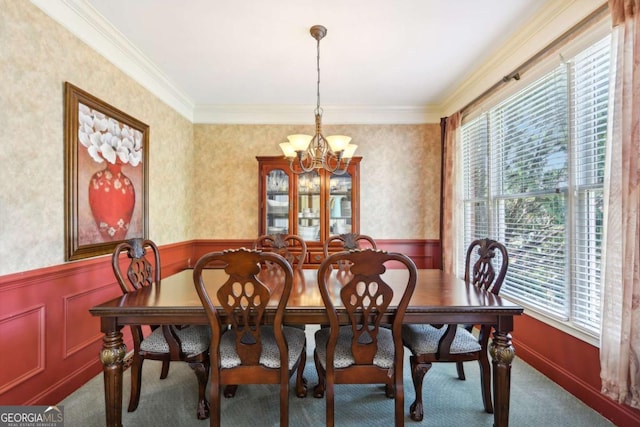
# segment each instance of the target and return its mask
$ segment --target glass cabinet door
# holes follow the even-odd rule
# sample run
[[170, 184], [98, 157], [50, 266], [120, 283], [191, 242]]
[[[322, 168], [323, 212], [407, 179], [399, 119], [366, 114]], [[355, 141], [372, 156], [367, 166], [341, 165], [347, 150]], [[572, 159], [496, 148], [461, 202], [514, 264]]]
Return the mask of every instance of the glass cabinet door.
[[289, 202], [289, 191], [290, 187], [289, 176], [283, 169], [273, 169], [267, 174], [266, 179], [266, 234], [276, 234], [280, 233], [289, 234], [290, 215]]
[[329, 198], [328, 202], [329, 222], [329, 235], [352, 233], [352, 176], [347, 173], [343, 175], [331, 175], [329, 181]]
[[317, 171], [312, 171], [298, 176], [298, 194], [297, 207], [298, 229], [298, 235], [306, 241], [319, 241], [321, 229], [321, 189], [320, 176]]

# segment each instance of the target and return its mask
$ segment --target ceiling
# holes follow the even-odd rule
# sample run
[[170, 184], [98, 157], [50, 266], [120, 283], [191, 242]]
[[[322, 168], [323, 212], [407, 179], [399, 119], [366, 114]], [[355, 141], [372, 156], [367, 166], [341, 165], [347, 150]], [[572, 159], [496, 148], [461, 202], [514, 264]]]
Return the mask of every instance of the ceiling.
[[548, 0], [402, 0], [325, 0], [321, 1], [289, 0], [268, 1], [260, 0], [63, 0], [69, 3], [82, 15], [100, 23], [101, 31], [121, 44], [120, 50], [130, 50], [166, 85], [171, 86], [179, 98], [194, 109], [265, 109], [275, 106], [307, 109], [306, 121], [310, 121], [316, 101], [316, 42], [309, 33], [311, 25], [320, 24], [327, 28], [327, 36], [320, 42], [321, 106], [342, 108], [436, 108], [445, 102], [462, 82], [541, 9]]

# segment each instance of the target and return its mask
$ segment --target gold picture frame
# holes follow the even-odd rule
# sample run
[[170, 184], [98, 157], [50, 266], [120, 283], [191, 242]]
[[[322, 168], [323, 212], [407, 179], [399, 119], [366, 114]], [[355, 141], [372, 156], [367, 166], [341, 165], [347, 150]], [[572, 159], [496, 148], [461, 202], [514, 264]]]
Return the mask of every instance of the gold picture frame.
[[148, 238], [148, 154], [149, 126], [108, 104], [70, 83], [65, 81], [65, 259], [69, 261], [110, 253], [120, 241], [135, 237]]

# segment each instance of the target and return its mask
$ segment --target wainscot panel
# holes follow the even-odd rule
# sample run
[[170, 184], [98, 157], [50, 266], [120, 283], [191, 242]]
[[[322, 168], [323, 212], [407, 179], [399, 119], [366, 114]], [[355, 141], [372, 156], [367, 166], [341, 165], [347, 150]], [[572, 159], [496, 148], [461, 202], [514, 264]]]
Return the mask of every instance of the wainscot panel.
[[[3, 352], [0, 361], [3, 367], [0, 374], [0, 405], [47, 405], [57, 403], [101, 371], [102, 367], [97, 356], [103, 344], [99, 319], [90, 315], [89, 308], [101, 302], [119, 296], [121, 292], [112, 271], [110, 255], [89, 259], [0, 277], [0, 346], [5, 349], [12, 348], [11, 352]], [[163, 266], [162, 276], [170, 275], [187, 268], [192, 252], [192, 242], [184, 242], [160, 247]], [[129, 328], [123, 330], [128, 350], [132, 348]]]

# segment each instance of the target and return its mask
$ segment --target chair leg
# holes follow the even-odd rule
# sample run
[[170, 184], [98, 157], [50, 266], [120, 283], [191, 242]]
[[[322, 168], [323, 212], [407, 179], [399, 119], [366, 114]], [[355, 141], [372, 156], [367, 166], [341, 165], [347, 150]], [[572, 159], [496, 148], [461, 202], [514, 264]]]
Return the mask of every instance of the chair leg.
[[325, 399], [326, 409], [326, 427], [334, 427], [335, 421], [334, 398], [335, 385], [332, 380], [331, 383], [326, 385], [326, 395]]
[[394, 385], [389, 383], [388, 383], [386, 384], [385, 385], [385, 394], [387, 398], [394, 398], [395, 396], [395, 392]]
[[227, 385], [224, 387], [224, 391], [223, 393], [225, 398], [234, 398], [237, 391], [238, 385], [233, 385], [229, 384], [231, 385]]
[[210, 399], [209, 399], [211, 407], [210, 420], [210, 427], [220, 427], [221, 423], [221, 398], [219, 376], [217, 380], [215, 376], [211, 382], [210, 387]]
[[395, 372], [394, 376], [399, 376], [395, 379], [394, 384], [395, 396], [394, 401], [395, 411], [395, 427], [403, 427], [405, 415], [404, 414], [404, 399], [403, 380], [402, 373]]
[[318, 384], [314, 388], [314, 398], [322, 398], [324, 395], [326, 387], [326, 373], [321, 364], [319, 360], [316, 352], [314, 350], [314, 360], [316, 368], [318, 379]]
[[288, 427], [288, 413], [289, 409], [288, 408], [289, 396], [288, 375], [287, 377], [287, 381], [280, 385], [280, 427]]
[[162, 368], [161, 372], [160, 379], [166, 379], [166, 376], [167, 378], [169, 372], [170, 360], [163, 360], [162, 364]]
[[486, 413], [494, 413], [492, 402], [491, 383], [491, 374], [490, 363], [488, 359], [487, 353], [486, 351], [481, 353], [480, 358], [478, 359], [480, 370], [480, 375], [482, 394], [483, 402]]
[[456, 365], [458, 377], [461, 380], [466, 380], [466, 375], [465, 377], [463, 362], [456, 362]]
[[415, 400], [410, 407], [410, 416], [413, 421], [422, 421], [423, 417], [423, 404], [422, 391], [423, 379], [425, 375], [431, 367], [432, 363], [418, 363], [415, 356], [411, 356], [410, 361], [411, 373], [415, 391]]
[[207, 360], [203, 362], [192, 362], [188, 365], [194, 370], [198, 383], [198, 396], [197, 415], [197, 419], [202, 420], [210, 417], [210, 411], [209, 404], [206, 398], [206, 390], [209, 373], [209, 362], [207, 357]]
[[305, 398], [307, 395], [307, 382], [303, 375], [306, 362], [306, 345], [302, 352], [299, 364], [297, 368], [296, 387], [296, 396], [300, 398]]
[[142, 366], [144, 359], [136, 352], [134, 352], [133, 358], [131, 366], [131, 393], [130, 400], [128, 408], [128, 412], [132, 412], [136, 410], [138, 406], [139, 402], [141, 387], [141, 376]]

